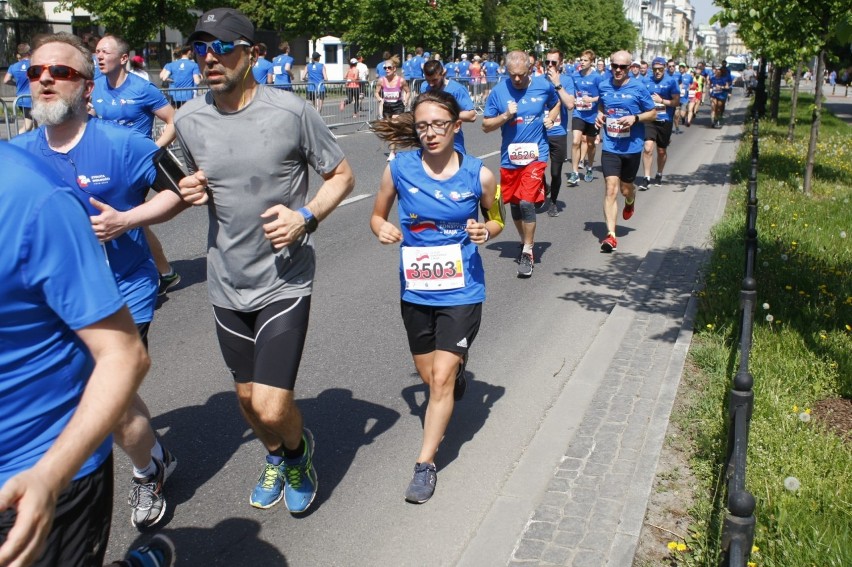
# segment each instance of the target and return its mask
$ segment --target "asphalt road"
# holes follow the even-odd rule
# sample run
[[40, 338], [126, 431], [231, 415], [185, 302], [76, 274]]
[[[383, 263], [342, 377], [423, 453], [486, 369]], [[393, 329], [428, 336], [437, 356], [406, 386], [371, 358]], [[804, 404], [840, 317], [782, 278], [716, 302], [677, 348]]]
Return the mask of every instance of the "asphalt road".
[[[338, 131], [340, 143], [355, 171], [357, 185], [351, 196], [317, 231], [318, 273], [313, 298], [310, 332], [296, 390], [299, 405], [317, 441], [315, 462], [319, 480], [319, 495], [308, 513], [294, 518], [281, 504], [268, 511], [252, 509], [247, 501], [261, 469], [265, 451], [239, 415], [229, 374], [218, 350], [205, 282], [206, 210], [193, 208], [156, 230], [183, 282], [159, 306], [149, 339], [153, 366], [140, 392], [152, 411], [154, 427], [179, 460], [177, 470], [167, 483], [168, 513], [157, 528], [172, 537], [178, 547], [178, 565], [409, 566], [455, 564], [473, 538], [497, 494], [536, 433], [543, 418], [593, 339], [665, 224], [679, 221], [691, 200], [690, 185], [726, 182], [711, 164], [722, 131], [707, 128], [709, 110], [704, 106], [697, 124], [672, 140], [663, 186], [638, 194], [635, 216], [618, 227], [619, 251], [602, 255], [598, 242], [605, 234], [602, 211], [603, 180], [598, 169], [593, 182], [562, 188], [563, 213], [556, 218], [538, 214], [535, 275], [527, 281], [516, 277], [517, 234], [512, 225], [481, 249], [487, 276], [488, 294], [481, 331], [471, 351], [468, 392], [456, 410], [437, 458], [438, 482], [435, 497], [419, 507], [402, 500], [420, 445], [425, 390], [413, 369], [399, 312], [398, 250], [378, 243], [368, 226], [372, 202], [385, 162], [385, 149], [370, 132]], [[127, 549], [151, 538], [131, 526], [126, 502], [130, 476], [129, 461], [117, 450], [115, 507], [108, 559], [120, 558]], [[482, 157], [495, 174], [499, 166], [499, 133], [482, 134], [478, 124], [464, 126], [468, 153]], [[544, 487], [529, 486], [531, 500]]]

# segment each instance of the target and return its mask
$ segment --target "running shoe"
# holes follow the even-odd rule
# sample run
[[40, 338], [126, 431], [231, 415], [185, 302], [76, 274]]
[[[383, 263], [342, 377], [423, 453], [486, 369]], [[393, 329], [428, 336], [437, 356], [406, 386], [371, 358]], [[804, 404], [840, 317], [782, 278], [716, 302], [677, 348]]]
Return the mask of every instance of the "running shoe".
[[132, 507], [131, 519], [132, 525], [138, 528], [147, 528], [158, 523], [165, 514], [167, 506], [163, 491], [163, 486], [167, 476], [167, 471], [171, 472], [176, 467], [176, 460], [170, 452], [164, 448], [164, 462], [154, 457], [153, 460], [158, 470], [148, 477], [140, 478], [132, 477], [131, 482], [131, 488], [127, 503]]
[[648, 177], [642, 177], [640, 179], [642, 180], [637, 183], [637, 186], [640, 191], [644, 191], [648, 190], [650, 183], [650, 178]]
[[405, 494], [405, 500], [411, 503], [422, 504], [429, 500], [434, 493], [437, 481], [437, 473], [435, 465], [430, 463], [416, 463], [414, 469], [414, 475]]
[[625, 204], [623, 210], [623, 216], [622, 214], [624, 220], [629, 220], [633, 216], [635, 209], [635, 196], [633, 201], [628, 203], [625, 199]]
[[579, 174], [576, 172], [571, 172], [568, 177], [567, 183], [569, 187], [570, 186], [574, 187], [578, 186], [579, 182]]
[[267, 509], [275, 505], [283, 498], [285, 481], [284, 473], [283, 458], [279, 456], [267, 455], [265, 464], [258, 481], [250, 497], [250, 505], [256, 508]]
[[169, 289], [177, 285], [181, 280], [181, 276], [176, 272], [172, 271], [171, 275], [159, 275], [159, 281], [158, 296], [164, 296]]
[[663, 177], [662, 173], [657, 173], [654, 179], [654, 184], [659, 188], [662, 184], [662, 177]]
[[148, 544], [137, 548], [128, 552], [124, 559], [123, 563], [132, 567], [170, 567], [174, 565], [176, 558], [176, 554], [174, 545], [170, 538], [163, 534], [156, 534]]
[[519, 264], [518, 270], [517, 272], [519, 277], [526, 278], [531, 277], [534, 267], [534, 261], [532, 253], [522, 253]]
[[592, 182], [594, 178], [594, 176], [593, 171], [591, 167], [587, 167], [584, 177], [584, 181], [588, 183]]
[[462, 399], [466, 391], [467, 384], [466, 377], [466, 366], [468, 359], [468, 353], [464, 353], [460, 364], [458, 368], [454, 386], [453, 396], [455, 401], [458, 401]]
[[292, 514], [298, 514], [306, 511], [316, 496], [318, 484], [317, 476], [313, 464], [313, 459], [315, 443], [313, 435], [309, 429], [303, 428], [303, 437], [305, 444], [305, 451], [302, 457], [291, 460], [285, 458], [283, 465], [286, 484], [284, 489], [285, 503]]
[[555, 202], [551, 202], [551, 203], [547, 211], [548, 216], [553, 217], [557, 217], [560, 213], [557, 205]]
[[612, 234], [608, 234], [606, 238], [601, 241], [601, 251], [607, 253], [615, 251], [617, 248], [617, 241], [616, 237]]

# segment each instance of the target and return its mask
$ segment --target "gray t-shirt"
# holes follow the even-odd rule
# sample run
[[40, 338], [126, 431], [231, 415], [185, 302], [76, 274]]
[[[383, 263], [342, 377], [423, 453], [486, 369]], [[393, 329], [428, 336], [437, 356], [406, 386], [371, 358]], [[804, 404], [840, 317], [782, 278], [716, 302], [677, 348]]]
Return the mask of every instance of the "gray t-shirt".
[[238, 112], [227, 114], [220, 112], [214, 105], [211, 93], [186, 102], [174, 117], [177, 134], [191, 172], [202, 170], [207, 178], [210, 196], [208, 203], [208, 285], [210, 301], [213, 305], [239, 311], [256, 311], [278, 300], [310, 295], [315, 266], [314, 248], [311, 236], [277, 251], [264, 236], [262, 225], [273, 221], [259, 216], [273, 205], [282, 204], [294, 210], [305, 205], [308, 191], [308, 164], [320, 175], [331, 173], [345, 157], [335, 138], [313, 107], [291, 92], [259, 86], [253, 101]]

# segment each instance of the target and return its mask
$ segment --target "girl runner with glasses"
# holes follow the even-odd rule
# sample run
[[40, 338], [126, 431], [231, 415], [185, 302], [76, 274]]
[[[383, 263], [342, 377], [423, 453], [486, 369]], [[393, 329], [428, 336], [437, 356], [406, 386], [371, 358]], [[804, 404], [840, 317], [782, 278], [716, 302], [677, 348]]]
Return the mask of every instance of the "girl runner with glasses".
[[[455, 400], [461, 399], [466, 387], [464, 368], [469, 350], [478, 332], [485, 293], [484, 271], [477, 247], [499, 233], [503, 225], [495, 178], [479, 159], [456, 151], [453, 146], [454, 135], [461, 127], [459, 104], [452, 95], [441, 91], [429, 91], [419, 95], [411, 112], [402, 115], [395, 121], [377, 121], [373, 130], [384, 140], [415, 151], [403, 152], [385, 169], [376, 198], [370, 224], [373, 232], [382, 244], [401, 244], [401, 312], [415, 366], [422, 380], [429, 390], [421, 448], [405, 498], [410, 503], [424, 503], [433, 495], [437, 480], [435, 457], [453, 411]], [[393, 204], [398, 198], [399, 228], [388, 220]], [[480, 206], [485, 212], [486, 221], [479, 221]]]

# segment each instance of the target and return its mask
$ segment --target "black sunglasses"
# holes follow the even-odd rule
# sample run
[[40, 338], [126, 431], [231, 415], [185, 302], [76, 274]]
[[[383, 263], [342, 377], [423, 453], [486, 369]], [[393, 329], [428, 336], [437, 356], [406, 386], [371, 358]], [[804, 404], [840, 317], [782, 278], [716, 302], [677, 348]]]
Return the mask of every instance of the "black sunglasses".
[[627, 70], [630, 66], [630, 64], [626, 64], [622, 65], [612, 63], [611, 65], [611, 69], [616, 70]]
[[27, 78], [31, 80], [38, 80], [46, 68], [50, 76], [55, 80], [64, 80], [68, 81], [78, 79], [76, 78], [91, 79], [75, 69], [65, 65], [58, 64], [56, 65], [34, 65], [29, 67], [26, 71]]
[[546, 60], [546, 64], [549, 66], [558, 66], [559, 64], [559, 62], [555, 60]]

